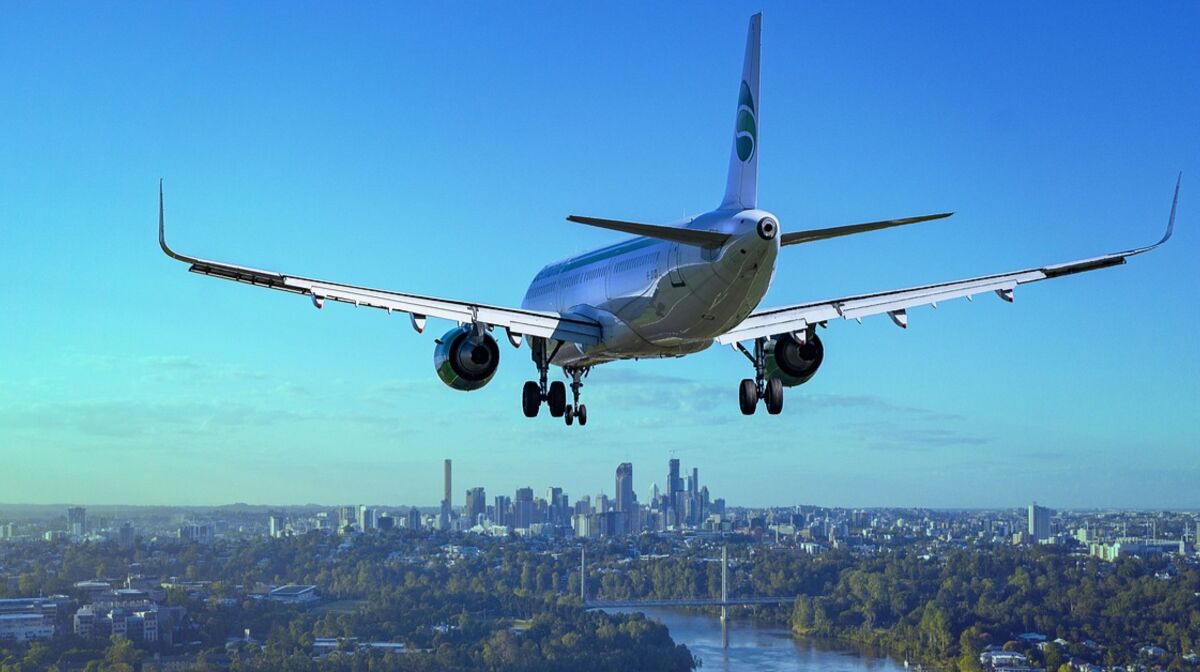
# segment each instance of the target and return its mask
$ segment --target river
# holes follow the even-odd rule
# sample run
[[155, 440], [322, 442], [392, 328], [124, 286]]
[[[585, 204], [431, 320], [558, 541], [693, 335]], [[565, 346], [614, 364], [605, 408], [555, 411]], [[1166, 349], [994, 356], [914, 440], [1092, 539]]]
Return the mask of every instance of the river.
[[684, 644], [702, 661], [701, 671], [744, 671], [769, 672], [799, 670], [811, 672], [904, 672], [903, 664], [867, 648], [856, 648], [851, 645], [820, 640], [795, 639], [786, 627], [756, 623], [747, 619], [730, 619], [728, 630], [728, 648], [722, 646], [722, 631], [720, 619], [713, 615], [668, 608], [649, 608], [641, 610], [648, 618], [660, 621], [667, 626], [674, 641]]

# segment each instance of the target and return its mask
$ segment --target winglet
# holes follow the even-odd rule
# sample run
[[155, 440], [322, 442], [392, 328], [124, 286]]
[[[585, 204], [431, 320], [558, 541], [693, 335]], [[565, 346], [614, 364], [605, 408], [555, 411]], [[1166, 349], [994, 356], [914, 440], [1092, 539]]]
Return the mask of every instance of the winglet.
[[178, 260], [190, 263], [195, 260], [178, 254], [171, 249], [167, 244], [165, 238], [165, 219], [164, 212], [163, 181], [160, 177], [159, 229], [159, 239], [160, 247], [166, 255]]
[[1174, 193], [1166, 230], [1161, 239], [1153, 244], [1131, 250], [1126, 253], [1131, 256], [1152, 250], [1164, 244], [1171, 238], [1173, 234], [1182, 177], [1182, 170], [1177, 177], [1177, 181]]
[[160, 178], [159, 226], [159, 238], [160, 246], [166, 254], [171, 255], [171, 251], [167, 245], [165, 239], [165, 225], [164, 208], [163, 185], [163, 179]]
[[1156, 247], [1166, 242], [1172, 236], [1174, 227], [1182, 176], [1182, 170], [1178, 175], [1168, 222], [1167, 228], [1165, 233], [1161, 240], [1154, 244], [1152, 247]]

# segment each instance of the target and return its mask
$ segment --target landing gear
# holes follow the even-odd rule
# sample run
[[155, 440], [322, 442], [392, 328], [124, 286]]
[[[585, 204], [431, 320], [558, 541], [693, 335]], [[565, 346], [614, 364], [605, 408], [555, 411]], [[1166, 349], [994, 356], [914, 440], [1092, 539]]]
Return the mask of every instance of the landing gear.
[[562, 417], [567, 407], [566, 400], [566, 390], [563, 381], [554, 381], [549, 387], [547, 402], [551, 416], [554, 417]]
[[546, 402], [551, 416], [565, 418], [566, 425], [572, 425], [577, 419], [580, 426], [587, 424], [587, 408], [578, 401], [583, 378], [591, 368], [567, 368], [563, 369], [573, 378], [570, 384], [573, 403], [567, 404], [566, 385], [561, 381], [548, 382], [549, 368], [555, 356], [563, 345], [563, 341], [556, 341], [552, 349], [547, 338], [529, 338], [533, 361], [538, 369], [539, 377], [538, 381], [526, 381], [522, 389], [522, 411], [525, 416], [531, 418], [538, 415], [542, 401]]
[[744, 415], [753, 415], [756, 409], [758, 400], [758, 393], [757, 386], [754, 380], [748, 379], [743, 379], [740, 384], [739, 391], [739, 403], [741, 411]]
[[525, 416], [529, 418], [536, 417], [540, 409], [541, 399], [540, 391], [537, 383], [530, 381], [525, 381], [522, 391], [522, 409]]
[[777, 415], [783, 410], [783, 386], [781, 380], [772, 378], [766, 381], [765, 400], [765, 405], [769, 414], [773, 415]]
[[572, 379], [571, 387], [573, 403], [566, 405], [564, 416], [565, 416], [565, 421], [568, 426], [572, 425], [574, 420], [578, 420], [579, 425], [583, 426], [587, 424], [587, 406], [579, 402], [580, 390], [583, 384], [582, 379], [591, 370], [588, 368], [570, 368], [564, 370], [571, 375]]
[[781, 380], [775, 378], [767, 379], [765, 370], [766, 366], [766, 338], [755, 339], [753, 354], [739, 342], [735, 346], [753, 363], [755, 370], [755, 379], [742, 379], [739, 388], [739, 406], [743, 415], [754, 415], [759, 400], [764, 400], [768, 414], [777, 415], [783, 410], [783, 385]]

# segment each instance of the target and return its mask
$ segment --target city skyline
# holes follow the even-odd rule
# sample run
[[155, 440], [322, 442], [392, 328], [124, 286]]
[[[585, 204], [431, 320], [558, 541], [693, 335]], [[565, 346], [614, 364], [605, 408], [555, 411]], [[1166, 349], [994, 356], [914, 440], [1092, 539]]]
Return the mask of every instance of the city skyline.
[[[1200, 249], [1194, 194], [1200, 190], [1200, 78], [1192, 28], [1200, 18], [1195, 2], [1131, 9], [1122, 5], [1070, 6], [813, 6], [768, 2], [695, 6], [456, 8], [254, 6], [231, 15], [183, 5], [12, 7], [0, 27], [0, 72], [12, 103], [0, 109], [6, 162], [0, 163], [0, 268], [10, 290], [0, 297], [0, 445], [5, 446], [5, 501], [170, 504], [441, 501], [434, 456], [456, 460], [456, 481], [510, 494], [531, 482], [585, 493], [611, 489], [615, 464], [660, 464], [674, 455], [704, 466], [710, 489], [746, 506], [818, 501], [834, 505], [985, 508], [1043, 499], [1057, 508], [1194, 508], [1200, 409], [1200, 300], [1191, 264]], [[157, 184], [166, 178], [172, 243], [198, 254], [422, 293], [512, 303], [542, 264], [621, 237], [562, 222], [572, 212], [664, 223], [714, 206], [728, 156], [729, 114], [749, 14], [764, 10], [761, 192], [785, 231], [954, 209], [952, 219], [803, 247], [780, 265], [766, 307], [1072, 259], [1151, 242], [1163, 229], [1176, 172], [1185, 172], [1173, 243], [1136, 264], [1017, 293], [1015, 307], [991, 297], [912, 312], [905, 332], [884, 320], [828, 325], [822, 371], [789, 394], [785, 416], [741, 418], [734, 395], [748, 368], [742, 356], [718, 346], [686, 359], [600, 366], [588, 377], [586, 432], [518, 417], [518, 394], [532, 373], [528, 350], [503, 346], [499, 373], [483, 391], [456, 395], [432, 372], [433, 326], [421, 337], [400, 319], [212, 282], [182, 272], [156, 248]]]
[[[527, 492], [530, 501], [541, 500], [552, 504], [559, 495], [576, 502], [585, 497], [594, 501], [597, 496], [605, 497], [612, 511], [620, 511], [622, 484], [627, 481], [633, 506], [647, 506], [661, 494], [666, 502], [678, 495], [689, 496], [710, 493], [707, 483], [700, 485], [700, 466], [694, 465], [683, 471], [681, 459], [672, 457], [665, 462], [665, 470], [656, 477], [651, 466], [646, 464], [639, 471], [632, 461], [615, 465], [615, 480], [608, 481], [610, 489], [600, 474], [593, 477], [594, 487], [569, 488], [556, 481], [542, 483], [514, 480], [518, 484], [505, 489], [484, 481], [470, 481], [460, 489], [458, 501], [452, 494], [452, 458], [428, 461], [429, 474], [437, 477], [438, 500], [380, 499], [316, 500], [282, 502], [254, 501], [244, 498], [229, 501], [198, 504], [140, 504], [128, 502], [92, 502], [81, 500], [38, 502], [0, 501], [0, 513], [7, 507], [63, 508], [78, 519], [74, 521], [68, 518], [68, 527], [77, 522], [86, 530], [86, 510], [89, 506], [104, 509], [217, 509], [225, 507], [285, 508], [337, 507], [354, 510], [349, 516], [356, 520], [368, 506], [375, 515], [390, 508], [395, 516], [413, 507], [432, 514], [443, 524], [440, 514], [465, 514], [482, 501], [481, 511], [492, 508], [497, 497], [510, 503]], [[1122, 512], [1171, 511], [1185, 513], [1200, 511], [1200, 504], [1178, 507], [1068, 506], [1043, 506], [1037, 498], [1023, 502], [1013, 499], [1002, 504], [986, 506], [936, 506], [917, 504], [839, 504], [811, 499], [763, 504], [745, 504], [720, 496], [723, 506], [732, 509], [764, 510], [815, 506], [821, 508], [848, 510], [891, 510], [908, 509], [930, 511], [1018, 511], [1027, 521], [1028, 534], [1035, 539], [1044, 538], [1046, 521], [1058, 511], [1076, 513], [1111, 511]], [[468, 473], [477, 473], [467, 464]]]

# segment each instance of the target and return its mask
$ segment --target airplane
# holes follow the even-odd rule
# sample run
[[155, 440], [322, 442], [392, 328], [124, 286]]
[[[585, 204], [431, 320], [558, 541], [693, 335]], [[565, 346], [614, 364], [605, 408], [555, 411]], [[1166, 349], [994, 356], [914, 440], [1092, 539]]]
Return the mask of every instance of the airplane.
[[[757, 196], [759, 77], [762, 13], [750, 17], [724, 198], [716, 209], [672, 226], [571, 215], [570, 222], [631, 234], [633, 238], [548, 264], [535, 275], [519, 308], [390, 291], [274, 272], [182, 255], [172, 250], [165, 240], [162, 181], [160, 185], [159, 242], [164, 253], [204, 275], [307, 296], [318, 310], [328, 300], [407, 314], [415, 331], [423, 332], [429, 316], [458, 323], [435, 342], [434, 365], [438, 377], [453, 390], [480, 390], [491, 381], [501, 360], [496, 328], [503, 328], [508, 341], [517, 349], [526, 340], [539, 378], [523, 383], [521, 405], [524, 416], [534, 418], [545, 403], [551, 416], [586, 425], [588, 407], [579, 401], [583, 380], [593, 367], [614, 361], [685, 356], [705, 350], [715, 343], [732, 346], [751, 362], [754, 377], [741, 380], [737, 391], [741, 413], [751, 416], [761, 401], [770, 415], [782, 412], [784, 389], [809, 382], [824, 361], [824, 346], [815, 329], [835, 319], [862, 321], [864, 317], [885, 314], [899, 327], [908, 327], [908, 309], [991, 292], [1011, 304], [1016, 286], [1119, 265], [1168, 241], [1173, 231], [1182, 174], [1177, 180], [1165, 235], [1152, 245], [1086, 259], [940, 283], [759, 310], [758, 305], [770, 287], [781, 247], [946, 218], [951, 212], [811, 230], [783, 231], [775, 214], [759, 207]], [[563, 381], [548, 382], [551, 366], [560, 368], [570, 380], [570, 404]]]

